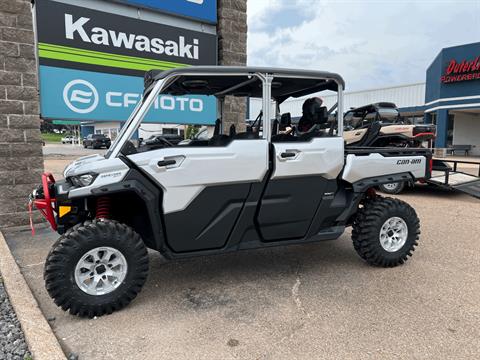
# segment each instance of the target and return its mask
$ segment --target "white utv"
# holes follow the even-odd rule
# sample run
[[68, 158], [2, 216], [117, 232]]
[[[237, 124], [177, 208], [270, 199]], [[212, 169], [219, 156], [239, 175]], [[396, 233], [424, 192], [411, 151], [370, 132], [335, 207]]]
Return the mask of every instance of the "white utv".
[[[79, 316], [92, 317], [111, 313], [125, 306], [137, 296], [146, 280], [149, 262], [147, 248], [159, 251], [167, 259], [216, 254], [240, 250], [336, 239], [351, 225], [354, 249], [369, 264], [386, 267], [402, 264], [413, 252], [420, 235], [419, 220], [413, 208], [401, 200], [377, 196], [373, 189], [381, 183], [429, 178], [431, 153], [425, 149], [346, 147], [343, 137], [343, 114], [342, 107], [344, 82], [340, 75], [326, 72], [247, 67], [191, 67], [164, 71], [151, 71], [146, 74], [144, 95], [105, 156], [95, 155], [78, 159], [66, 168], [63, 180], [55, 182], [51, 174], [44, 174], [41, 186], [31, 194], [31, 202], [42, 211], [52, 226], [61, 236], [53, 246], [46, 260], [44, 276], [48, 292], [58, 306]], [[214, 96], [219, 101], [214, 136], [208, 139], [197, 139], [171, 146], [136, 145], [132, 138], [148, 111], [160, 96], [201, 95]], [[328, 113], [325, 107], [313, 107], [304, 112], [315, 124], [310, 131], [299, 136], [278, 132], [281, 103], [289, 97], [303, 97], [324, 91], [335, 91], [338, 95], [338, 109], [335, 130], [327, 126]], [[229, 111], [224, 105], [225, 96], [261, 97], [263, 119], [243, 133], [230, 126], [228, 135], [222, 131], [222, 119]]]

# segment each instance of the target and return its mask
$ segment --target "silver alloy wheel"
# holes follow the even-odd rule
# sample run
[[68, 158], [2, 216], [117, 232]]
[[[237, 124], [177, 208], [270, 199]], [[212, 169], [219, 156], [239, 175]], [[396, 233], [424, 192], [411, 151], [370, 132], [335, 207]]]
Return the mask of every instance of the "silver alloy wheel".
[[391, 217], [385, 221], [381, 228], [379, 236], [380, 243], [383, 249], [389, 252], [395, 252], [401, 249], [405, 244], [408, 237], [408, 227], [406, 223], [402, 218], [398, 217]]
[[97, 296], [107, 294], [113, 291], [121, 285], [127, 274], [128, 268], [126, 260], [122, 253], [116, 249], [111, 247], [97, 247], [84, 254], [78, 262], [76, 266], [74, 275], [77, 286], [83, 291], [88, 294]]
[[383, 184], [383, 187], [386, 189], [390, 191], [394, 191], [398, 188], [399, 184], [398, 182], [393, 182], [395, 183], [387, 183]]

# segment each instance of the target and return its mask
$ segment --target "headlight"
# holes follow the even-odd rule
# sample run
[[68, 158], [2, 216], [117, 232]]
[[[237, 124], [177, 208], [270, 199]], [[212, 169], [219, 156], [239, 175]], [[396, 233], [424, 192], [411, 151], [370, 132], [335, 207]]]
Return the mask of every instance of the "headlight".
[[80, 187], [88, 186], [91, 185], [97, 176], [97, 174], [89, 173], [81, 175], [69, 177], [73, 185]]

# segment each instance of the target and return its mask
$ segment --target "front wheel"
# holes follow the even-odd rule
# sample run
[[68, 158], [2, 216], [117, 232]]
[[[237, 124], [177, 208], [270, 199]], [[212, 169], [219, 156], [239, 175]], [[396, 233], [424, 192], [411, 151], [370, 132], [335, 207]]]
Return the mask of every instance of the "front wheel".
[[352, 235], [353, 244], [355, 249], [360, 256], [371, 265], [386, 267], [393, 267], [404, 263], [412, 253], [418, 244], [420, 229], [419, 219], [414, 209], [406, 203], [398, 199], [377, 197], [365, 203], [363, 208], [359, 209], [355, 220], [353, 224]]
[[148, 254], [145, 246], [139, 235], [128, 226], [112, 220], [92, 220], [76, 226], [63, 235], [53, 246], [45, 262], [44, 277], [47, 291], [57, 305], [64, 310], [69, 310], [71, 314], [83, 317], [93, 317], [111, 313], [122, 308], [128, 304], [137, 296], [146, 280], [148, 272]]
[[379, 185], [379, 190], [383, 192], [383, 193], [392, 194], [398, 194], [403, 191], [403, 190], [405, 186], [405, 182], [401, 182], [396, 182], [383, 184]]

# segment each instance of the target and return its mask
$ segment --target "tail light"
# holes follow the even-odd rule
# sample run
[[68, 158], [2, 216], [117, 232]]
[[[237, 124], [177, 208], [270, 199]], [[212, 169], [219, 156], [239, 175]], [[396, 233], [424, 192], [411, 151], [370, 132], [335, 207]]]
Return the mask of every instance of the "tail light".
[[416, 125], [413, 129], [413, 136], [424, 135], [424, 136], [427, 135], [435, 136], [435, 132], [436, 130], [435, 125]]

